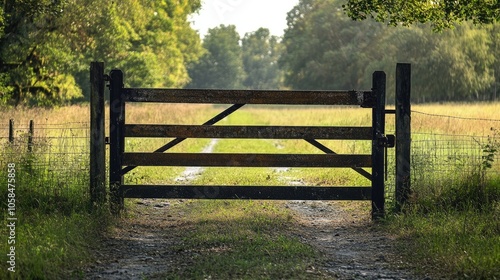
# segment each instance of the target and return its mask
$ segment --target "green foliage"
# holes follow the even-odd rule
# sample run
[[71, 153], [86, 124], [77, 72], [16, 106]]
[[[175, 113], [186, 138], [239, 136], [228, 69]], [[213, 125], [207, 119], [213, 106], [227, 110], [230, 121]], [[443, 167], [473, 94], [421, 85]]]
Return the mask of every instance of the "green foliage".
[[252, 89], [278, 89], [282, 87], [282, 73], [278, 64], [278, 60], [282, 52], [282, 48], [278, 37], [271, 35], [268, 29], [261, 28], [254, 32], [248, 33], [240, 40], [240, 36], [236, 31], [235, 26], [231, 25], [227, 26], [222, 25], [210, 30], [205, 38], [203, 44], [206, 52], [200, 60], [190, 65], [189, 70], [191, 81], [188, 87], [193, 88], [214, 88], [239, 89], [243, 88]]
[[477, 24], [488, 24], [500, 20], [500, 2], [493, 0], [456, 1], [452, 0], [429, 1], [415, 0], [398, 0], [394, 1], [372, 0], [349, 0], [343, 7], [350, 17], [356, 20], [363, 20], [368, 18], [372, 18], [395, 26], [399, 24], [408, 25], [415, 23], [420, 23], [431, 22], [435, 30], [440, 30], [451, 27], [457, 22], [468, 21], [472, 21]]
[[[473, 100], [492, 99], [495, 86], [498, 82], [495, 77], [494, 69], [500, 62], [494, 52], [491, 43], [494, 34], [487, 28], [479, 29], [474, 27], [469, 23], [465, 23], [451, 31], [439, 34], [432, 33], [428, 27], [424, 26], [387, 30], [388, 41], [395, 43], [394, 48], [396, 60], [410, 62], [413, 66], [412, 91], [418, 94], [416, 100], [423, 101], [452, 100]], [[395, 59], [389, 59], [393, 64]]]
[[500, 139], [499, 141], [500, 134], [498, 130], [492, 127], [491, 130], [494, 134], [488, 136], [488, 143], [483, 146], [483, 154], [484, 152], [482, 166], [483, 171], [485, 171], [492, 168], [496, 156], [500, 148]]
[[13, 105], [26, 104], [51, 106], [89, 97], [88, 68], [91, 61], [103, 61], [111, 68], [127, 68], [131, 73], [130, 86], [181, 87], [189, 81], [185, 65], [198, 57], [202, 51], [199, 37], [191, 27], [187, 19], [188, 15], [200, 8], [200, 0], [166, 1], [137, 1], [133, 0], [117, 1], [77, 0], [51, 1], [24, 1], [8, 0], [0, 16], [1, 27], [0, 32], [0, 73], [6, 78], [1, 80], [1, 94], [3, 102]]
[[251, 33], [247, 33], [242, 40], [242, 55], [243, 63], [246, 74], [246, 78], [243, 83], [246, 88], [253, 89], [279, 89], [282, 84], [282, 73], [278, 64], [278, 60], [282, 52], [282, 48], [278, 37], [271, 35], [268, 29], [264, 28], [261, 28], [256, 31]]
[[[0, 73], [6, 78], [3, 82], [2, 95], [4, 100], [9, 99], [10, 103], [18, 104], [36, 95], [43, 95], [40, 99], [45, 98], [55, 100], [62, 98], [67, 92], [61, 93], [57, 85], [53, 85], [54, 81], [60, 78], [60, 73], [54, 72], [52, 68], [48, 66], [51, 59], [50, 54], [46, 54], [48, 50], [44, 44], [55, 38], [51, 36], [57, 28], [56, 22], [58, 17], [62, 16], [63, 7], [66, 1], [12, 1], [5, 1], [3, 11], [2, 33], [0, 33]], [[70, 95], [79, 95], [78, 91], [70, 93]]]
[[407, 27], [392, 28], [370, 19], [363, 21], [353, 21], [344, 14], [342, 8], [343, 0], [302, 0], [288, 15], [288, 26], [283, 39], [284, 51], [279, 62], [285, 74], [285, 85], [299, 89], [360, 89], [369, 88], [373, 71], [382, 70], [388, 74], [388, 100], [393, 100], [394, 86], [394, 67], [397, 62], [407, 62], [412, 64], [412, 100], [423, 102], [449, 100], [491, 100], [497, 97], [500, 80], [499, 71], [500, 64], [498, 30], [499, 23], [479, 27], [467, 22], [443, 33], [434, 33], [428, 25], [417, 24]]
[[206, 88], [235, 89], [242, 88], [242, 84], [244, 77], [244, 71], [241, 56], [240, 37], [234, 25], [225, 26], [221, 25], [218, 27], [209, 29], [208, 33], [204, 39], [203, 46], [207, 52], [196, 62], [189, 66], [189, 73], [192, 80], [188, 86], [191, 88]]
[[[89, 99], [88, 66], [91, 61], [104, 61], [109, 68], [123, 68], [127, 77], [127, 86], [142, 87], [182, 87], [190, 82], [190, 87], [227, 88], [282, 88], [283, 78], [287, 86], [300, 89], [368, 88], [371, 74], [374, 70], [383, 70], [392, 74], [395, 62], [405, 61], [413, 64], [415, 101], [497, 99], [500, 81], [499, 30], [498, 18], [499, 4], [494, 1], [471, 1], [467, 2], [445, 1], [427, 1], [303, 0], [288, 14], [288, 27], [282, 43], [263, 28], [244, 36], [241, 42], [238, 33], [228, 27], [215, 27], [205, 39], [203, 48], [198, 35], [191, 27], [187, 17], [201, 7], [201, 0], [165, 1], [132, 0], [116, 1], [78, 0], [41, 1], [36, 0], [6, 0], [0, 9], [0, 105], [17, 105], [21, 104], [50, 106]], [[469, 20], [450, 32], [432, 35], [429, 27], [416, 24], [408, 28], [389, 28], [372, 20], [353, 22], [344, 12], [356, 19], [374, 18], [394, 25], [431, 22], [435, 30], [451, 26], [454, 22]], [[390, 75], [388, 93], [393, 93]], [[471, 23], [484, 24], [477, 27]]]
[[367, 74], [370, 64], [383, 59], [383, 48], [380, 34], [383, 30], [381, 25], [373, 22], [355, 22], [344, 16], [338, 0], [302, 0], [293, 10], [288, 13], [288, 28], [285, 32], [283, 42], [285, 50], [280, 61], [285, 73], [285, 84], [297, 89], [347, 89], [360, 88], [369, 84], [371, 73]]

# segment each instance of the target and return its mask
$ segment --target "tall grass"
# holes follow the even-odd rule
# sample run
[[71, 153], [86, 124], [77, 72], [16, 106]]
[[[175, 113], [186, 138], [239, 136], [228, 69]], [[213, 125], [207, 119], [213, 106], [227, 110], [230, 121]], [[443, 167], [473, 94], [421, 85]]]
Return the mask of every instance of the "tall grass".
[[[20, 133], [14, 143], [2, 142], [0, 157], [0, 181], [7, 186], [8, 164], [15, 164], [15, 217], [17, 218], [15, 231], [16, 243], [9, 245], [6, 238], [0, 244], [0, 249], [2, 253], [11, 251], [10, 246], [15, 244], [16, 264], [16, 272], [8, 271], [5, 261], [0, 272], [1, 279], [52, 279], [66, 277], [71, 274], [73, 269], [90, 259], [89, 251], [96, 242], [99, 232], [104, 229], [108, 218], [105, 212], [90, 212], [88, 197], [88, 154], [84, 148], [86, 141], [77, 137], [67, 136], [72, 132], [62, 129], [58, 138], [52, 129], [51, 135], [37, 135], [34, 139], [31, 153], [27, 151], [26, 133]], [[2, 187], [1, 194], [2, 199], [0, 217], [4, 226], [8, 224], [7, 200], [8, 190]], [[5, 237], [10, 234], [7, 227], [1, 226], [0, 235]]]
[[426, 271], [432, 271], [449, 279], [500, 279], [500, 165], [498, 160], [499, 138], [497, 133], [500, 123], [495, 117], [500, 108], [498, 103], [491, 104], [467, 104], [423, 105], [413, 107], [417, 112], [413, 114], [412, 124], [414, 132], [412, 147], [412, 195], [403, 213], [390, 216], [387, 221], [387, 228], [399, 235], [399, 249], [409, 262]]

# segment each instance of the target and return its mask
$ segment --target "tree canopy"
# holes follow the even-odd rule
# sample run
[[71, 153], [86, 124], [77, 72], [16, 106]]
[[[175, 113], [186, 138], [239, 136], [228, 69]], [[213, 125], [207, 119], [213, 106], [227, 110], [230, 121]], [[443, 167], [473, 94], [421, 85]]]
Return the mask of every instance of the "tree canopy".
[[393, 72], [397, 62], [411, 62], [413, 75], [412, 81], [414, 101], [475, 100], [495, 99], [500, 83], [499, 23], [479, 26], [467, 21], [453, 29], [438, 33], [432, 32], [430, 25], [418, 24], [406, 27], [394, 28], [370, 19], [363, 21], [352, 21], [342, 10], [343, 0], [301, 0], [295, 8], [288, 13], [288, 27], [283, 38], [284, 51], [279, 62], [285, 74], [285, 85], [297, 89], [369, 89], [372, 71], [383, 70], [388, 74], [388, 94], [390, 99], [394, 92]]
[[198, 10], [201, 4], [199, 0], [164, 1], [160, 0], [134, 0], [112, 1], [82, 0], [5, 0], [0, 12], [0, 104], [14, 104], [53, 105], [84, 98], [84, 94], [88, 93], [88, 68], [91, 61], [104, 61], [109, 68], [119, 67], [126, 69], [127, 81], [131, 86], [184, 86], [189, 80], [186, 64], [197, 59], [202, 53], [201, 42], [197, 33], [190, 26], [187, 16]]
[[219, 25], [221, 26], [210, 29], [203, 42], [203, 46], [206, 51], [204, 55], [197, 62], [193, 63], [189, 66], [189, 73], [192, 80], [187, 87], [194, 88], [227, 89], [229, 88], [238, 89], [243, 87], [242, 83], [244, 79], [244, 72], [241, 57], [240, 37], [234, 25]]
[[[134, 0], [112, 1], [82, 0], [5, 0], [0, 7], [0, 106], [24, 104], [49, 106], [85, 100], [89, 91], [88, 68], [91, 61], [104, 61], [108, 69], [121, 68], [125, 70], [127, 86], [142, 87], [184, 87], [270, 89], [287, 87], [295, 89], [354, 89], [369, 88], [372, 71], [382, 70], [388, 73], [389, 98], [393, 90], [392, 72], [396, 62], [409, 62], [413, 64], [413, 95], [415, 100], [426, 101], [495, 99], [500, 85], [500, 27], [499, 18], [500, 2], [493, 0], [450, 1], [410, 0], [301, 0], [288, 14], [286, 31], [282, 39], [272, 35], [264, 27], [241, 37], [233, 26], [219, 26], [210, 30], [202, 42], [197, 33], [191, 28], [188, 16], [200, 8], [201, 0]], [[394, 29], [383, 23], [400, 26]]]
[[347, 0], [347, 4], [343, 5], [343, 7], [351, 18], [358, 20], [363, 20], [368, 18], [372, 18], [382, 22], [387, 22], [392, 25], [402, 24], [407, 25], [415, 23], [425, 23], [430, 22], [436, 30], [441, 30], [453, 26], [455, 22], [471, 21], [477, 24], [489, 24], [500, 21], [500, 2], [497, 0], [473, 0], [467, 1], [445, 0], [395, 0], [391, 1], [379, 0]]
[[242, 40], [242, 56], [244, 68], [246, 74], [246, 78], [243, 83], [246, 88], [253, 89], [279, 89], [282, 85], [282, 73], [278, 63], [279, 58], [282, 52], [282, 46], [278, 37], [271, 35], [269, 30], [265, 28], [261, 28], [254, 32], [247, 33]]
[[282, 52], [282, 47], [277, 36], [272, 36], [267, 28], [260, 28], [254, 32], [247, 33], [243, 38], [237, 33], [235, 25], [221, 25], [215, 28], [209, 29], [208, 33], [203, 41], [203, 46], [206, 52], [197, 62], [190, 64], [189, 69], [189, 73], [192, 80], [187, 87], [194, 88], [243, 89], [279, 89], [282, 85], [282, 73], [278, 63], [279, 58]]

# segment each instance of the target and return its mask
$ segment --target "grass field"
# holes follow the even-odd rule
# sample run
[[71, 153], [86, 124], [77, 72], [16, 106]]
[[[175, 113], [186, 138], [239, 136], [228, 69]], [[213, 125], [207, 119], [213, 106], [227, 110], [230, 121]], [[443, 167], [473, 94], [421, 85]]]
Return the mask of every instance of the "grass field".
[[[500, 170], [497, 160], [500, 123], [495, 119], [500, 109], [500, 103], [482, 104], [438, 104], [413, 106], [412, 128], [413, 132], [413, 191], [411, 202], [402, 214], [389, 215], [384, 224], [389, 232], [398, 236], [402, 252], [410, 262], [421, 264], [423, 268], [459, 278], [488, 279], [500, 278]], [[1, 130], [2, 152], [0, 156], [0, 181], [7, 182], [7, 163], [16, 162], [16, 213], [18, 220], [16, 227], [16, 257], [18, 272], [11, 274], [3, 264], [0, 278], [45, 279], [57, 278], [68, 273], [70, 269], [88, 262], [91, 250], [96, 248], [95, 238], [113, 222], [113, 218], [105, 210], [94, 214], [88, 204], [88, 173], [84, 163], [88, 160], [88, 106], [73, 106], [53, 109], [3, 109], [0, 114], [5, 121]], [[302, 270], [317, 256], [291, 237], [280, 235], [269, 235], [267, 229], [282, 225], [293, 226], [287, 212], [270, 203], [241, 207], [246, 202], [212, 203], [193, 201], [189, 208], [202, 220], [206, 220], [206, 227], [197, 229], [201, 233], [211, 231], [212, 219], [234, 221], [234, 215], [249, 216], [249, 208], [256, 219], [244, 218], [252, 234], [263, 242], [252, 246], [270, 246], [274, 243], [289, 249], [272, 256], [274, 260], [283, 260], [279, 268], [267, 267], [269, 275], [282, 272], [291, 266], [284, 260], [293, 256], [305, 260], [297, 269]], [[330, 125], [369, 126], [371, 122], [370, 110], [356, 108], [314, 107], [276, 107], [248, 106], [222, 121], [226, 125], [248, 124], [255, 125]], [[239, 169], [229, 173], [223, 168], [208, 168], [193, 184], [248, 184], [277, 185], [284, 184], [283, 180], [299, 180], [307, 185], [368, 185], [367, 180], [347, 169], [288, 169], [278, 172], [270, 168]], [[215, 115], [223, 107], [164, 105], [159, 106], [144, 105], [127, 108], [127, 123], [172, 123], [176, 124], [201, 123]], [[286, 140], [220, 140], [215, 147], [215, 152], [321, 153], [305, 141]], [[140, 168], [125, 177], [128, 183], [176, 183], [174, 179], [182, 172], [184, 168]], [[18, 127], [25, 127], [30, 119], [35, 120], [35, 148], [32, 154], [26, 152], [26, 132], [20, 129], [16, 146], [7, 145], [7, 119], [14, 119]], [[185, 246], [209, 246], [215, 242], [235, 242], [241, 234], [236, 223], [229, 223], [220, 241], [209, 235], [201, 239], [190, 239], [192, 243]], [[370, 143], [366, 141], [322, 141], [338, 153], [369, 153]], [[128, 151], [149, 151], [164, 144], [166, 139], [130, 139], [126, 144]], [[206, 140], [187, 140], [175, 148], [176, 152], [198, 152], [211, 141]], [[198, 264], [185, 275], [197, 276], [199, 271], [219, 268], [201, 257]], [[7, 225], [7, 190], [2, 189], [2, 222]], [[245, 250], [250, 244], [240, 243], [234, 255], [252, 258]], [[0, 243], [1, 254], [10, 250], [6, 239]], [[393, 131], [393, 119], [388, 117], [386, 130]], [[0, 236], [6, 236], [10, 233], [6, 227], [1, 227]], [[223, 267], [228, 259], [218, 259], [216, 263]], [[244, 269], [243, 264], [233, 269]]]

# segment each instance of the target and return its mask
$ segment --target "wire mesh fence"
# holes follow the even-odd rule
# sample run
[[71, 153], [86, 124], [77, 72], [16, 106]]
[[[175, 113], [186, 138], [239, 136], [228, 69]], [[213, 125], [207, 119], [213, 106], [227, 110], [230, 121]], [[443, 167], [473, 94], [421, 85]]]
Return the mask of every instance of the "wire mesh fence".
[[[434, 192], [430, 195], [438, 195], [441, 191], [454, 185], [467, 183], [479, 179], [485, 181], [496, 178], [500, 178], [500, 163], [499, 159], [500, 153], [500, 120], [487, 118], [471, 118], [437, 114], [433, 114], [417, 111], [412, 111], [411, 160], [411, 189], [417, 193], [425, 193]], [[388, 157], [387, 200], [394, 202], [395, 168], [395, 149], [388, 149]], [[428, 124], [435, 124], [433, 129], [420, 129], [422, 121]], [[395, 133], [389, 129], [388, 133]]]
[[89, 124], [85, 122], [57, 124], [39, 123], [34, 122], [31, 127], [29, 123], [15, 124], [11, 130], [8, 123], [0, 125], [0, 167], [3, 172], [9, 163], [14, 163], [16, 172], [16, 186], [18, 190], [37, 196], [35, 200], [42, 204], [51, 201], [42, 201], [45, 199], [49, 200], [55, 197], [67, 197], [71, 195], [77, 195], [84, 198], [88, 196], [89, 135]]

